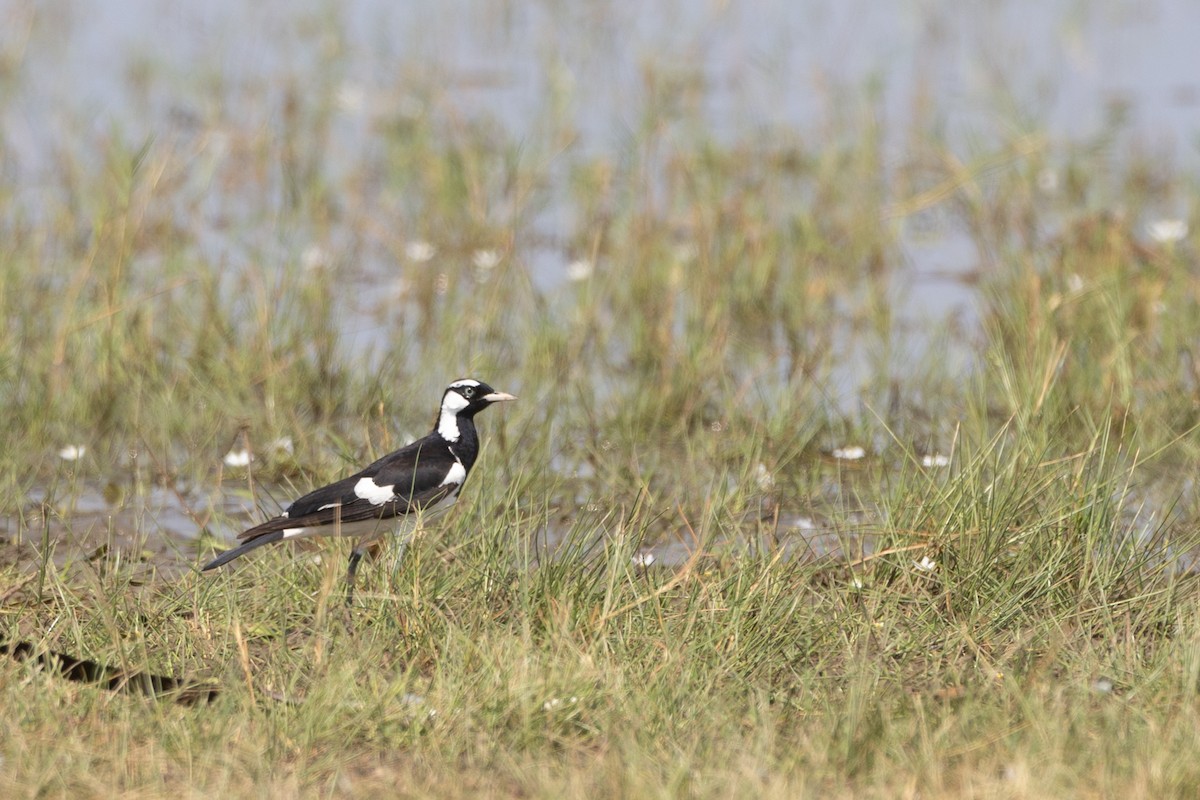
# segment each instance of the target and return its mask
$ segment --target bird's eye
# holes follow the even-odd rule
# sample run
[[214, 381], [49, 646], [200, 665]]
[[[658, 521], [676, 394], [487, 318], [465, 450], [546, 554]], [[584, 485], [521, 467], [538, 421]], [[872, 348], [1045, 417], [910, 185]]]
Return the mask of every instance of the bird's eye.
[[469, 399], [473, 397], [475, 393], [475, 389], [472, 387], [465, 387], [462, 389], [462, 393], [465, 398]]

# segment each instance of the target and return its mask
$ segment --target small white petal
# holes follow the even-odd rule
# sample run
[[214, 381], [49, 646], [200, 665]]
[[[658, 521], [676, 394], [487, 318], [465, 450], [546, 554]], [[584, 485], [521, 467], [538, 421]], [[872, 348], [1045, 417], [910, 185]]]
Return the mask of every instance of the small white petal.
[[240, 468], [247, 467], [253, 460], [253, 455], [246, 448], [241, 450], [232, 450], [225, 454], [223, 461], [226, 466], [233, 468]]
[[693, 242], [688, 241], [677, 245], [673, 250], [673, 255], [676, 261], [682, 264], [687, 264], [699, 256], [699, 247]]
[[928, 556], [923, 556], [920, 562], [914, 562], [915, 569], [925, 572], [932, 572], [936, 570], [937, 566], [936, 562]]
[[581, 282], [590, 278], [593, 274], [594, 270], [594, 266], [591, 261], [584, 259], [577, 259], [566, 266], [566, 276], [570, 282]]
[[648, 552], [638, 552], [632, 557], [633, 565], [640, 567], [650, 567], [656, 560], [655, 554]]
[[268, 446], [272, 451], [290, 454], [294, 454], [294, 443], [292, 437], [288, 436], [283, 436], [272, 441]]
[[831, 454], [836, 458], [843, 460], [858, 460], [864, 458], [866, 454], [865, 448], [858, 446], [848, 446], [834, 449]]
[[775, 477], [763, 463], [759, 463], [756, 468], [755, 478], [760, 490], [764, 492], [769, 492], [774, 489], [776, 484]]
[[323, 248], [316, 244], [311, 244], [301, 253], [301, 264], [306, 271], [313, 271], [325, 268], [329, 266], [331, 260], [329, 255]]
[[59, 450], [58, 454], [60, 458], [65, 461], [76, 461], [82, 458], [86, 455], [87, 449], [85, 445], [68, 445]]
[[344, 112], [358, 112], [364, 108], [366, 100], [366, 91], [362, 86], [350, 83], [343, 83], [336, 91], [336, 105]]
[[1045, 194], [1052, 194], [1059, 188], [1059, 175], [1055, 169], [1047, 167], [1039, 171], [1036, 177], [1036, 183], [1038, 188]]
[[1147, 227], [1147, 231], [1151, 239], [1164, 244], [1177, 242], [1185, 238], [1188, 233], [1188, 225], [1185, 220], [1174, 218], [1165, 218], [1150, 222]]
[[422, 263], [430, 261], [436, 254], [436, 248], [431, 243], [421, 240], [415, 240], [408, 243], [405, 248], [405, 255], [411, 261], [418, 263]]
[[482, 249], [474, 252], [472, 259], [475, 267], [483, 271], [488, 271], [496, 267], [501, 262], [501, 257], [498, 251], [489, 249]]
[[951, 462], [950, 458], [942, 454], [936, 453], [926, 455], [922, 457], [922, 465], [927, 468], [941, 468], [948, 467]]

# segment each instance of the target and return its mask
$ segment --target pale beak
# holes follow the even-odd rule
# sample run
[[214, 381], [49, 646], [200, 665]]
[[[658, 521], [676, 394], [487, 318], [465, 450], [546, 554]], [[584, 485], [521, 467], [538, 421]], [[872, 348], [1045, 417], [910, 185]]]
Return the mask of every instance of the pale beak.
[[514, 395], [503, 392], [493, 392], [483, 396], [482, 399], [491, 403], [509, 401], [513, 401], [519, 399]]

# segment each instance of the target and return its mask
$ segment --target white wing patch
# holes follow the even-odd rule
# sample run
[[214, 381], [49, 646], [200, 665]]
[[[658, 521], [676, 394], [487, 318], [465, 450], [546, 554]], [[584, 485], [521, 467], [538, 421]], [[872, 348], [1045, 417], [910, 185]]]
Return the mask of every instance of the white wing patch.
[[440, 485], [446, 485], [450, 484], [461, 485], [465, 479], [466, 475], [466, 471], [464, 467], [460, 462], [456, 462], [450, 469]]
[[362, 537], [366, 542], [391, 532], [404, 533], [407, 527], [412, 524], [413, 517], [402, 517], [389, 520], [370, 519], [343, 523], [290, 528], [283, 531], [284, 539], [293, 539], [340, 536], [349, 537]]
[[317, 508], [316, 511], [321, 511], [332, 508], [337, 508], [342, 504], [339, 502], [334, 502], [332, 503], [325, 504]]
[[395, 499], [394, 486], [378, 486], [371, 477], [363, 477], [356, 484], [354, 488], [355, 496], [368, 501], [375, 505], [381, 505]]

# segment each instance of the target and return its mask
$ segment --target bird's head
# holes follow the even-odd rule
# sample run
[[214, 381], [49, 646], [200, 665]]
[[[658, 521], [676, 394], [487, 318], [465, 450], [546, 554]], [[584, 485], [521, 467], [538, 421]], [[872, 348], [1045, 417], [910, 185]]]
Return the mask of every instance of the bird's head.
[[497, 391], [485, 383], [472, 379], [460, 379], [449, 384], [444, 393], [439, 414], [438, 429], [447, 440], [456, 441], [458, 436], [457, 420], [462, 417], [470, 418], [480, 411], [495, 403], [516, 400], [514, 395]]
[[460, 415], [472, 415], [494, 403], [516, 400], [514, 395], [497, 391], [485, 383], [472, 379], [459, 379], [450, 384], [445, 391], [442, 402], [442, 411], [448, 411]]

